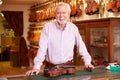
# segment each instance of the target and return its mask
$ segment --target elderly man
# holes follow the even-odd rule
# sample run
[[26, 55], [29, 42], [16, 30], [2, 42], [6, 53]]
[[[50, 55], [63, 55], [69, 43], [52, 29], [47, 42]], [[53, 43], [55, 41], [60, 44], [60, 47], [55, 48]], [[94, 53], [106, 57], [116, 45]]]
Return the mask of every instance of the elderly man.
[[44, 25], [41, 35], [39, 43], [39, 47], [38, 52], [34, 60], [34, 64], [33, 69], [26, 72], [27, 75], [32, 75], [34, 73], [38, 74], [40, 71], [40, 67], [41, 67], [44, 60], [46, 60], [46, 64], [45, 69], [50, 68], [51, 63], [52, 65], [67, 64], [65, 65], [70, 64], [68, 65], [72, 64], [72, 63], [74, 52], [73, 50], [75, 45], [76, 45], [80, 55], [81, 55], [83, 60], [85, 64], [86, 69], [87, 67], [94, 68], [94, 67], [91, 63], [91, 57], [88, 52], [84, 43], [81, 37], [77, 27], [72, 23], [68, 21], [70, 16], [71, 10], [69, 4], [62, 2], [58, 4], [55, 9], [55, 14], [56, 20], [53, 22], [48, 23]]

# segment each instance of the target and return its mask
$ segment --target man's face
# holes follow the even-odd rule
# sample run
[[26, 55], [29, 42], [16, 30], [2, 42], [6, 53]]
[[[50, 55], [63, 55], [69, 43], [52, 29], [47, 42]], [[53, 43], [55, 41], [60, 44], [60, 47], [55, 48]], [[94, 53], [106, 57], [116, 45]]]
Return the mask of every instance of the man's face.
[[64, 6], [59, 6], [59, 8], [58, 6], [55, 14], [56, 17], [56, 21], [57, 20], [59, 24], [66, 24], [68, 19], [69, 19], [69, 13], [66, 7]]

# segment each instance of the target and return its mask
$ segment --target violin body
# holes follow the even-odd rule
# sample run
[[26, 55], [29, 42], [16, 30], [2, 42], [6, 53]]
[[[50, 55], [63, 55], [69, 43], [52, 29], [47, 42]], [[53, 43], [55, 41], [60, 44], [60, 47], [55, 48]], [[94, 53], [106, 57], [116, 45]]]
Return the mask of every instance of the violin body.
[[117, 2], [117, 8], [119, 12], [120, 10], [120, 0]]
[[77, 16], [81, 16], [82, 14], [82, 10], [81, 9], [77, 9]]
[[44, 72], [44, 75], [48, 77], [55, 77], [65, 74], [72, 74], [76, 72], [76, 70], [75, 66], [66, 66], [68, 67], [64, 66], [56, 66], [58, 67], [53, 67], [53, 68], [48, 70]]
[[106, 10], [110, 12], [120, 12], [120, 0], [110, 0], [108, 4], [106, 6]]
[[81, 16], [82, 14], [82, 10], [80, 8], [81, 4], [83, 4], [83, 1], [82, 0], [78, 0], [77, 4], [77, 8], [76, 12], [77, 16]]
[[112, 12], [112, 3], [110, 1], [106, 6], [106, 10], [110, 12]]
[[92, 12], [94, 13], [98, 12], [98, 3], [94, 1], [93, 3]]
[[89, 15], [92, 15], [98, 13], [99, 9], [98, 3], [94, 0], [86, 0], [87, 6], [85, 9], [85, 13]]
[[117, 0], [113, 0], [112, 5], [112, 12], [118, 12], [117, 5]]
[[74, 16], [76, 13], [76, 0], [70, 0], [69, 4], [71, 8], [71, 14], [69, 15]]
[[53, 69], [54, 70], [50, 70], [44, 73], [45, 76], [50, 77], [56, 77], [61, 75], [62, 74], [61, 70]]

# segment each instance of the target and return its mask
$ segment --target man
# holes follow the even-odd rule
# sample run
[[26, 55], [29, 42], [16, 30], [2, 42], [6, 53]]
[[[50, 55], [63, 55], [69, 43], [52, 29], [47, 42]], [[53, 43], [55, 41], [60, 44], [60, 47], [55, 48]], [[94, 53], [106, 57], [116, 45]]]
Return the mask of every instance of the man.
[[61, 3], [58, 4], [55, 9], [55, 13], [56, 21], [45, 24], [42, 31], [39, 44], [40, 47], [39, 47], [37, 55], [34, 60], [34, 65], [33, 69], [25, 73], [28, 75], [32, 75], [33, 73], [38, 74], [40, 70], [40, 68], [44, 60], [46, 60], [46, 65], [48, 65], [44, 68], [47, 68], [49, 65], [54, 64], [54, 65], [65, 64], [69, 62], [72, 62], [73, 58], [74, 52], [73, 50], [75, 45], [77, 46], [79, 52], [82, 57], [82, 58], [85, 63], [85, 67], [88, 68], [86, 67], [94, 68], [92, 64], [91, 63], [91, 57], [88, 52], [84, 43], [80, 35], [77, 27], [72, 23], [68, 21], [68, 20], [70, 16], [71, 10], [69, 4], [61, 2]]

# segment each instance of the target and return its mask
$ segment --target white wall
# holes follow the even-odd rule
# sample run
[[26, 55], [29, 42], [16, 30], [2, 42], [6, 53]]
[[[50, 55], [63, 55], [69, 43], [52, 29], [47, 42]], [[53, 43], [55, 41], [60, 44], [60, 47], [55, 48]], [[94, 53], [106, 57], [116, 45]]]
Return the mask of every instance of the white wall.
[[27, 37], [27, 33], [29, 25], [29, 20], [28, 22], [29, 14], [29, 9], [31, 5], [0, 5], [0, 11], [4, 10], [11, 11], [23, 11], [24, 25], [24, 31], [23, 36], [26, 40], [26, 41], [28, 45]]

